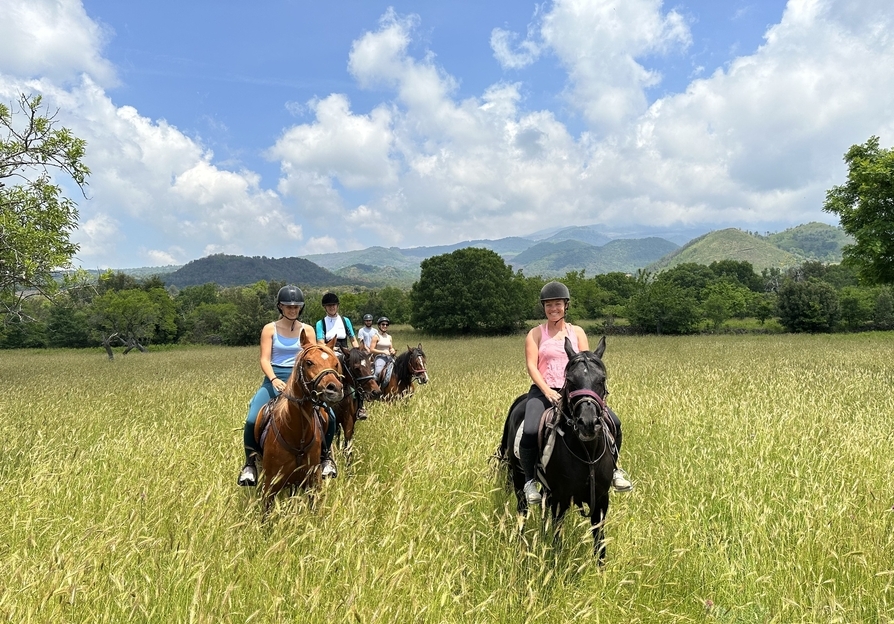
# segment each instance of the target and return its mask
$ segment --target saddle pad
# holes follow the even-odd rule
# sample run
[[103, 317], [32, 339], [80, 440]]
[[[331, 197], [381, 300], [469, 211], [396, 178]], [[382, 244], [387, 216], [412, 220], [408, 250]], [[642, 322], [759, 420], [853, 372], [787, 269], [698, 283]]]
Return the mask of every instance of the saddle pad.
[[[541, 420], [541, 426], [539, 438], [541, 450], [540, 457], [540, 465], [545, 469], [550, 459], [555, 446], [556, 433], [557, 429], [556, 424], [550, 421], [548, 414], [555, 410], [547, 408]], [[516, 458], [520, 458], [519, 450], [521, 441], [523, 434], [523, 426], [519, 426], [514, 440], [513, 451]]]

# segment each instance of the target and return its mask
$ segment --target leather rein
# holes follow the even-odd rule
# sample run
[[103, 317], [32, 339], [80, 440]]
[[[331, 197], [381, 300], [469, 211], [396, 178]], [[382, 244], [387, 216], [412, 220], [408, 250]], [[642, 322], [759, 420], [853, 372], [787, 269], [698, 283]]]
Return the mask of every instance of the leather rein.
[[562, 409], [561, 413], [565, 424], [570, 426], [578, 436], [579, 430], [573, 416], [577, 407], [584, 403], [594, 403], [598, 408], [600, 426], [602, 430], [602, 446], [601, 451], [595, 458], [591, 455], [588, 446], [580, 441], [586, 455], [586, 459], [576, 454], [568, 445], [565, 435], [560, 436], [569, 455], [579, 462], [586, 465], [589, 469], [588, 482], [590, 493], [589, 508], [594, 509], [596, 498], [596, 466], [608, 451], [610, 447], [609, 440], [614, 438], [610, 435], [606, 421], [606, 405], [604, 397], [590, 389], [567, 390], [567, 378], [566, 385], [563, 389], [563, 404], [568, 406], [568, 410]]
[[303, 363], [311, 349], [322, 350], [320, 345], [310, 345], [304, 349], [296, 364], [298, 374], [296, 382], [303, 396], [297, 397], [284, 391], [279, 396], [290, 402], [300, 406], [307, 402], [312, 404], [309, 414], [301, 414], [304, 418], [308, 420], [311, 427], [311, 435], [305, 444], [303, 433], [300, 442], [301, 448], [294, 446], [285, 440], [277, 424], [276, 413], [271, 414], [270, 425], [279, 443], [297, 458], [304, 456], [317, 437], [317, 431], [322, 428], [322, 419], [317, 408], [323, 408], [326, 404], [318, 398], [321, 393], [317, 388], [321, 378], [330, 373], [335, 374], [338, 379], [342, 381], [343, 377], [335, 368], [325, 368], [309, 381], [305, 378]]

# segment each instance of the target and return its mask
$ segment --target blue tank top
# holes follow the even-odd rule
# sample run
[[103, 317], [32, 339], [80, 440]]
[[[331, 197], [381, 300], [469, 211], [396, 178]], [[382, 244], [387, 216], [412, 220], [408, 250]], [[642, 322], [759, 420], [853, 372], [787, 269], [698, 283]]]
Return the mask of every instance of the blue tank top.
[[274, 325], [274, 332], [272, 344], [271, 359], [271, 364], [275, 366], [290, 367], [294, 367], [295, 362], [298, 355], [302, 349], [300, 342], [300, 336], [295, 338], [281, 337], [278, 333], [276, 325]]

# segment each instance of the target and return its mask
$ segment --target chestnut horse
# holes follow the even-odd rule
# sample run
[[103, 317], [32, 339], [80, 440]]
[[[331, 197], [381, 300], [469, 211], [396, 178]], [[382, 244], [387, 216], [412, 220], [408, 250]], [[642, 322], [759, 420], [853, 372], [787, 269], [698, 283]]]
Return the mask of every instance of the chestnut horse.
[[270, 423], [262, 448], [263, 485], [265, 512], [269, 511], [276, 494], [287, 486], [299, 486], [306, 489], [317, 486], [321, 477], [321, 446], [328, 424], [328, 411], [324, 406], [335, 404], [343, 398], [341, 365], [333, 349], [335, 341], [322, 345], [317, 344], [301, 332], [302, 349], [297, 358], [292, 372], [282, 393], [260, 411], [255, 426], [255, 438], [261, 440], [266, 423]]
[[370, 353], [354, 348], [344, 352], [344, 398], [338, 403], [332, 406], [340, 429], [344, 437], [343, 448], [346, 463], [350, 465], [353, 446], [353, 438], [359, 399], [367, 402], [381, 397], [381, 391], [373, 373], [373, 365]]
[[[609, 507], [609, 493], [618, 450], [615, 444], [616, 434], [607, 413], [610, 409], [606, 404], [606, 369], [602, 359], [606, 345], [604, 335], [594, 351], [573, 352], [569, 339], [565, 338], [565, 351], [569, 358], [565, 370], [565, 384], [561, 391], [561, 400], [553, 436], [554, 446], [547, 464], [542, 467], [543, 455], [538, 463], [538, 477], [544, 487], [546, 505], [555, 521], [556, 539], [562, 519], [573, 502], [583, 513], [583, 504], [588, 506], [595, 553], [601, 563], [605, 557], [605, 550], [603, 526]], [[525, 477], [514, 448], [519, 429], [524, 425], [526, 395], [520, 395], [511, 406], [505, 423], [502, 441], [497, 456], [509, 466], [509, 478], [517, 495], [517, 509], [522, 520], [526, 517], [528, 508], [524, 492]], [[547, 441], [547, 433], [543, 431], [543, 441]]]
[[[407, 351], [403, 352], [395, 358], [391, 376], [386, 385], [381, 377], [378, 381], [382, 391], [382, 398], [386, 401], [413, 395], [414, 389], [413, 381], [425, 385], [429, 380], [426, 368], [426, 356], [420, 343], [415, 347], [408, 346]], [[388, 367], [382, 373], [383, 378]]]

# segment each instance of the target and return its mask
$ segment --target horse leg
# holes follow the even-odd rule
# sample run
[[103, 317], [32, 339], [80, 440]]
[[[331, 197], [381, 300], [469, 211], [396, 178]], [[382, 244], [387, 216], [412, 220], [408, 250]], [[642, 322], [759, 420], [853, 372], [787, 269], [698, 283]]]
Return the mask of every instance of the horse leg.
[[591, 530], [594, 540], [594, 556], [596, 556], [600, 565], [604, 565], [606, 554], [606, 548], [604, 538], [604, 525], [608, 510], [609, 504], [609, 496], [607, 491], [597, 498], [596, 503], [591, 511]]
[[551, 512], [550, 514], [553, 524], [553, 543], [555, 548], [561, 548], [561, 530], [565, 516], [570, 506], [570, 500], [560, 500], [555, 495], [547, 502]]

